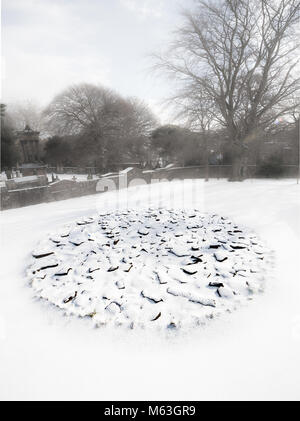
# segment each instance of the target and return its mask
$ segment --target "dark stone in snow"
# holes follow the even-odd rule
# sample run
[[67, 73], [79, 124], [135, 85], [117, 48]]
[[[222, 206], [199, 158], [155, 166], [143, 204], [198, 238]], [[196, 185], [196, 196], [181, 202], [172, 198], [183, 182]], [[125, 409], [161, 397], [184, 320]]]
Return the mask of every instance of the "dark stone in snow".
[[131, 268], [132, 270], [133, 264], [130, 264], [129, 268], [123, 271], [126, 272], [128, 272], [126, 273], [130, 272]]
[[121, 290], [125, 289], [125, 285], [124, 285], [123, 281], [120, 280], [116, 282], [116, 285], [119, 290]]
[[159, 314], [153, 319], [150, 321], [155, 321], [159, 319], [161, 315], [161, 312], [159, 312]]
[[70, 241], [70, 243], [77, 247], [78, 246], [82, 245], [84, 242], [85, 241], [80, 242], [76, 242]]
[[222, 244], [227, 244], [227, 241], [226, 240], [222, 240], [218, 239], [218, 242]]
[[68, 268], [67, 271], [55, 273], [55, 276], [67, 276], [70, 270], [72, 270], [72, 268]]
[[235, 250], [244, 249], [247, 247], [245, 246], [235, 246], [231, 244], [230, 243], [230, 247], [234, 249]]
[[221, 288], [219, 287], [224, 287], [224, 284], [219, 282], [211, 282], [210, 281], [209, 286], [214, 287]]
[[192, 263], [200, 263], [204, 261], [200, 258], [204, 255], [196, 256], [192, 255], [191, 258], [191, 260], [192, 258], [194, 262]]
[[53, 252], [48, 252], [50, 253], [38, 254], [32, 254], [34, 258], [38, 259], [49, 256], [55, 253]]
[[88, 272], [91, 273], [95, 272], [96, 271], [100, 270], [100, 268], [97, 268], [93, 269], [89, 268]]
[[70, 296], [70, 297], [63, 300], [63, 301], [65, 304], [68, 303], [76, 298], [77, 294], [77, 292], [76, 290], [74, 296]]
[[171, 253], [178, 257], [185, 257], [189, 255], [190, 254], [186, 251], [182, 249], [183, 250], [179, 249], [177, 251], [177, 248], [172, 248], [168, 250], [169, 252], [170, 253]]
[[108, 270], [108, 272], [112, 272], [117, 270], [118, 268], [119, 270], [119, 266], [111, 266]]
[[189, 275], [193, 275], [197, 273], [197, 270], [189, 269], [181, 268], [183, 272]]
[[43, 270], [50, 268], [53, 268], [58, 266], [58, 264], [52, 264], [54, 265], [49, 265], [42, 267], [39, 269], [38, 270], [38, 271]]
[[164, 301], [161, 299], [158, 300], [153, 297], [151, 297], [145, 294], [144, 291], [141, 291], [141, 295], [145, 298], [146, 298], [151, 301], [157, 304], [157, 303], [162, 302]]
[[145, 236], [149, 234], [149, 231], [140, 229], [138, 231], [139, 234]]
[[221, 255], [220, 252], [217, 252], [215, 253], [214, 254], [215, 259], [219, 262], [223, 262], [229, 258], [226, 256]]

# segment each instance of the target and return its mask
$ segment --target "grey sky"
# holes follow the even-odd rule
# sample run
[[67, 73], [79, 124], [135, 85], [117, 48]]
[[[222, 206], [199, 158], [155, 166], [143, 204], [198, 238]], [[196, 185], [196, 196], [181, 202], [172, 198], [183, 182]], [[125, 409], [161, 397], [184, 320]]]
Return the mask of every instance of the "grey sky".
[[2, 0], [2, 101], [7, 103], [28, 100], [36, 101], [43, 106], [51, 100], [53, 96], [72, 83], [82, 82], [99, 83], [115, 89], [125, 96], [136, 96], [148, 102], [156, 112], [160, 113], [160, 107], [156, 104], [168, 93], [171, 87], [149, 75], [149, 61], [148, 54], [164, 47], [170, 37], [170, 33], [179, 23], [181, 18], [179, 13], [180, 7], [192, 4], [194, 0], [46, 0]]

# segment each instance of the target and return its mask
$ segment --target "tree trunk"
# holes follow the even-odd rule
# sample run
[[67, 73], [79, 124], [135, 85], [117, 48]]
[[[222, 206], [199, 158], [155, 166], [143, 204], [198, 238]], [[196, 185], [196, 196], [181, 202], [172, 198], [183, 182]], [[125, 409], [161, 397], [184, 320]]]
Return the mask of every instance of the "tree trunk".
[[208, 158], [206, 159], [205, 170], [205, 182], [208, 182], [209, 180], [209, 165]]
[[244, 178], [243, 154], [243, 149], [241, 141], [232, 145], [231, 151], [232, 161], [231, 175], [229, 179], [229, 181], [242, 181]]
[[229, 180], [230, 181], [242, 181], [243, 177], [243, 170], [242, 161], [241, 157], [234, 157], [232, 164], [231, 176]]
[[206, 135], [205, 136], [204, 140], [205, 148], [205, 182], [208, 182], [209, 180], [209, 158], [208, 145], [208, 141]]
[[101, 145], [100, 164], [101, 169], [101, 173], [104, 174], [106, 171], [107, 163], [106, 150], [104, 145]]

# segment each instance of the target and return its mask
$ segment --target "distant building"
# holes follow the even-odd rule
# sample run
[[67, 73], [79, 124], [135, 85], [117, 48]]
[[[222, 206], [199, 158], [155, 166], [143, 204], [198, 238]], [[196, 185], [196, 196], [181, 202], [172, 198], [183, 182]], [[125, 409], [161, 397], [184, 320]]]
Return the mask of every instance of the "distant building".
[[20, 145], [21, 157], [21, 165], [19, 165], [19, 169], [23, 176], [40, 175], [46, 175], [46, 170], [47, 166], [40, 161], [39, 136], [39, 132], [32, 130], [27, 124], [23, 131], [19, 131], [17, 134], [18, 141]]

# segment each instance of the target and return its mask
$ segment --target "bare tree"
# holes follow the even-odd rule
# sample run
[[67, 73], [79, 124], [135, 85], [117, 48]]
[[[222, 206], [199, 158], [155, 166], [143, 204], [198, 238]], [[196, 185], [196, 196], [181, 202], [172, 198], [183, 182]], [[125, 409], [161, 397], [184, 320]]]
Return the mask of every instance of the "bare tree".
[[110, 122], [115, 115], [119, 104], [122, 100], [121, 97], [111, 90], [103, 87], [84, 83], [71, 86], [55, 97], [44, 112], [47, 118], [49, 127], [60, 134], [77, 134], [84, 129], [91, 129], [100, 134], [109, 129], [112, 125]]
[[38, 104], [33, 101], [27, 100], [29, 101], [8, 104], [7, 110], [10, 119], [12, 120], [14, 128], [17, 130], [23, 130], [27, 124], [34, 130], [38, 130], [43, 134], [45, 130], [44, 123], [44, 119], [42, 113], [42, 108]]
[[136, 98], [127, 98], [122, 120], [120, 125], [122, 129], [122, 138], [120, 142], [123, 157], [138, 162], [143, 165], [148, 158], [148, 152], [150, 148], [150, 135], [151, 133], [157, 125], [157, 119], [147, 105], [142, 101]]
[[289, 100], [299, 88], [299, 79], [294, 75], [298, 61], [296, 50], [299, 46], [295, 34], [299, 17], [300, 2], [297, 0], [197, 0], [197, 9], [184, 13], [185, 24], [178, 30], [176, 39], [167, 53], [157, 57], [157, 66], [167, 72], [167, 75], [175, 77], [181, 91], [192, 92], [204, 92], [206, 97], [214, 102], [214, 120], [227, 129], [230, 138], [233, 167], [232, 179], [240, 179], [245, 151], [248, 142], [255, 138], [259, 129], [266, 127], [279, 117], [290, 112], [292, 106]]
[[209, 97], [200, 85], [197, 90], [193, 88], [192, 90], [188, 87], [178, 92], [178, 94], [170, 99], [173, 104], [179, 111], [176, 115], [176, 118], [183, 119], [183, 124], [193, 130], [197, 131], [200, 135], [204, 145], [205, 165], [205, 181], [209, 181], [209, 136], [215, 120], [215, 105], [210, 96]]
[[81, 135], [90, 140], [89, 145], [93, 145], [89, 155], [94, 157], [96, 167], [98, 162], [102, 170], [106, 169], [109, 160], [114, 151], [116, 156], [120, 155], [121, 142], [129, 138], [136, 138], [147, 131], [147, 125], [151, 125], [154, 119], [150, 114], [145, 105], [134, 100], [126, 100], [112, 90], [99, 86], [88, 84], [79, 84], [70, 87], [54, 98], [54, 99], [46, 109], [44, 113], [47, 119], [47, 124], [49, 129], [53, 134], [60, 135]]

